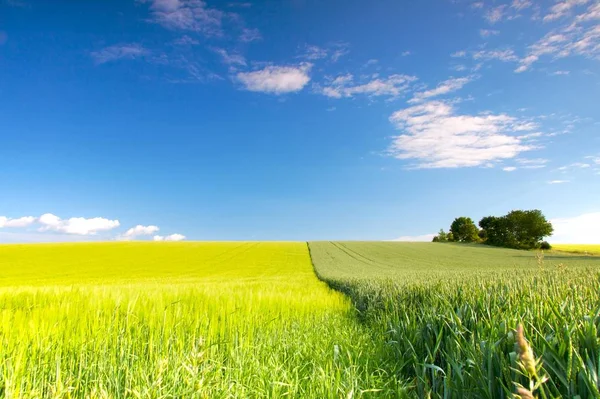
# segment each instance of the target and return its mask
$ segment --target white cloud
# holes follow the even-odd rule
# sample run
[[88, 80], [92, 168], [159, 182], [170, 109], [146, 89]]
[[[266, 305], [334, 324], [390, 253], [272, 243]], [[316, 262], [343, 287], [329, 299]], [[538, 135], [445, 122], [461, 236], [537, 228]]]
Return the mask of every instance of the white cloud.
[[571, 182], [567, 180], [551, 180], [553, 181], [549, 181], [548, 184], [553, 184], [551, 185], [559, 184], [563, 184]]
[[250, 72], [241, 72], [237, 74], [237, 80], [243, 84], [246, 90], [258, 92], [277, 94], [277, 95], [286, 93], [295, 92], [302, 90], [310, 80], [309, 72], [312, 66], [310, 63], [304, 63], [298, 66], [268, 66], [261, 70]]
[[481, 37], [486, 38], [492, 36], [498, 35], [501, 32], [497, 30], [495, 30], [481, 29], [479, 32]]
[[512, 133], [535, 128], [530, 123], [505, 114], [459, 115], [450, 103], [438, 101], [432, 101], [397, 111], [391, 115], [390, 120], [403, 134], [395, 137], [389, 149], [389, 154], [399, 159], [412, 159], [417, 160], [416, 168], [449, 168], [481, 166], [494, 161], [513, 158], [522, 152], [536, 148]]
[[456, 58], [462, 58], [466, 56], [466, 51], [462, 50], [461, 51], [457, 51], [451, 54], [451, 57]]
[[563, 1], [559, 1], [551, 7], [550, 12], [546, 15], [545, 15], [543, 19], [545, 22], [550, 21], [556, 20], [565, 16], [569, 14], [574, 7], [588, 3], [588, 0], [565, 0]]
[[201, 33], [207, 36], [218, 36], [222, 34], [221, 26], [222, 20], [225, 15], [222, 11], [213, 8], [209, 8], [204, 1], [198, 0], [149, 0], [152, 18], [151, 21], [159, 24], [169, 29], [176, 29], [193, 31]]
[[245, 58], [241, 55], [236, 53], [228, 53], [225, 49], [221, 48], [211, 48], [214, 52], [221, 56], [223, 63], [229, 65], [233, 65], [246, 66], [246, 62]]
[[460, 78], [451, 78], [444, 81], [439, 84], [436, 88], [429, 90], [415, 93], [413, 98], [407, 102], [411, 103], [417, 103], [425, 100], [426, 99], [450, 93], [459, 90], [466, 84], [472, 81], [474, 77], [464, 77]]
[[550, 220], [554, 228], [554, 233], [551, 239], [552, 243], [577, 244], [596, 244], [600, 243], [600, 229], [597, 227], [600, 226], [600, 212], [594, 212], [566, 218], [556, 218]]
[[81, 235], [94, 235], [101, 231], [105, 231], [113, 229], [119, 226], [120, 224], [118, 220], [111, 220], [99, 217], [87, 219], [82, 217], [78, 217], [67, 219], [60, 219], [58, 216], [48, 213], [41, 216], [37, 221], [43, 226], [38, 230], [43, 231], [55, 231], [68, 234]]
[[408, 51], [403, 51], [401, 54], [401, 56], [405, 57], [411, 55], [411, 51], [410, 51], [406, 50]]
[[517, 170], [517, 168], [515, 167], [505, 167], [504, 166], [503, 171], [508, 172], [512, 172]]
[[7, 227], [11, 227], [15, 228], [26, 227], [34, 223], [36, 219], [35, 217], [29, 216], [14, 219], [8, 218], [4, 216], [0, 216], [0, 228]]
[[173, 234], [165, 236], [155, 235], [153, 238], [154, 241], [180, 241], [185, 240], [186, 236], [179, 234]]
[[98, 51], [91, 52], [90, 54], [97, 64], [101, 64], [122, 59], [133, 59], [145, 56], [151, 52], [139, 44], [135, 43], [131, 43], [129, 44], [122, 44], [110, 46]]
[[431, 242], [436, 235], [437, 234], [424, 234], [426, 235], [408, 236], [402, 236], [392, 240], [390, 241], [407, 242]]
[[558, 70], [559, 71], [552, 72], [551, 75], [554, 76], [560, 76], [569, 75], [570, 73], [570, 71]]
[[247, 43], [260, 40], [262, 39], [262, 37], [258, 29], [256, 29], [244, 28], [239, 38], [240, 40], [241, 41]]
[[159, 227], [152, 225], [146, 226], [142, 225], [138, 225], [134, 227], [127, 230], [124, 234], [117, 237], [118, 240], [131, 240], [137, 237], [142, 236], [149, 236], [154, 234], [159, 231]]
[[356, 95], [363, 94], [369, 96], [383, 96], [396, 97], [406, 91], [412, 82], [418, 79], [413, 76], [395, 74], [385, 78], [375, 78], [369, 81], [362, 83], [355, 83], [353, 75], [348, 74], [346, 75], [341, 75], [330, 81], [327, 86], [320, 88], [320, 92], [324, 95], [333, 98], [352, 97]]

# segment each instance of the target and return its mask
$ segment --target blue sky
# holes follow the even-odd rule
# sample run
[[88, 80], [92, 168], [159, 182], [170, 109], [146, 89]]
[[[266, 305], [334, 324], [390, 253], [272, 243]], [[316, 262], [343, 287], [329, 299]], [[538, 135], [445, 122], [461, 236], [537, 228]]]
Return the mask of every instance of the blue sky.
[[526, 1], [311, 1], [307, 0], [235, 2], [189, 0], [65, 1], [0, 0], [0, 242], [132, 239], [199, 240], [427, 239], [457, 216], [466, 215], [475, 219], [516, 209], [540, 208], [556, 224], [555, 242], [600, 242], [600, 30], [600, 3], [592, 0]]

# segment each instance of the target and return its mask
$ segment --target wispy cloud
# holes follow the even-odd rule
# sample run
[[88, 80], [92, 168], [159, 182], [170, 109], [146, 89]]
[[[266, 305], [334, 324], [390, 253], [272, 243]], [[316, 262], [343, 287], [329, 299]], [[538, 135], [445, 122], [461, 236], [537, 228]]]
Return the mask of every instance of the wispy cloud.
[[500, 5], [488, 10], [485, 14], [485, 18], [489, 23], [494, 24], [498, 22], [503, 18], [505, 11], [506, 5]]
[[333, 49], [331, 55], [331, 60], [332, 62], [336, 62], [342, 57], [350, 53], [349, 47], [350, 48], [349, 44], [344, 42], [340, 42], [338, 43], [334, 43], [333, 45]]
[[132, 240], [138, 237], [143, 236], [150, 236], [154, 234], [159, 231], [158, 226], [151, 225], [147, 226], [142, 225], [138, 225], [134, 227], [127, 230], [123, 235], [117, 236], [117, 240], [125, 241]]
[[226, 50], [222, 48], [211, 48], [214, 52], [221, 56], [222, 62], [228, 65], [233, 65], [246, 66], [246, 61], [244, 57], [240, 54], [236, 53], [230, 53]]
[[94, 51], [90, 53], [91, 56], [97, 64], [101, 64], [122, 59], [134, 59], [149, 55], [150, 51], [137, 43], [131, 43], [127, 44], [119, 44], [106, 47], [98, 51]]
[[311, 61], [323, 59], [328, 57], [329, 53], [327, 49], [314, 45], [305, 45], [305, 47], [303, 53], [301, 57]]
[[465, 85], [473, 80], [473, 77], [463, 77], [461, 78], [451, 78], [444, 81], [439, 84], [436, 88], [429, 90], [415, 93], [413, 98], [407, 102], [411, 103], [416, 103], [421, 102], [427, 99], [438, 96], [447, 94], [461, 89]]
[[400, 110], [391, 115], [390, 120], [402, 134], [395, 137], [388, 151], [390, 155], [400, 159], [416, 160], [415, 168], [454, 168], [479, 166], [500, 160], [513, 158], [523, 152], [536, 148], [514, 134], [521, 131], [533, 129], [530, 123], [505, 114], [490, 114], [472, 115], [458, 114], [451, 104], [439, 101], [433, 101]]
[[552, 180], [547, 183], [553, 185], [558, 184], [565, 184], [571, 182], [568, 180]]
[[517, 10], [520, 10], [528, 8], [532, 6], [533, 4], [531, 0], [513, 0], [511, 6], [511, 8], [513, 8]]
[[315, 61], [319, 60], [326, 59], [333, 63], [337, 62], [341, 58], [349, 53], [349, 44], [344, 42], [337, 42], [335, 43], [331, 43], [324, 47], [319, 46], [315, 45], [311, 45], [307, 44], [302, 48], [301, 53], [298, 57], [299, 58], [311, 61]]
[[407, 91], [411, 83], [418, 79], [414, 76], [396, 74], [383, 78], [377, 77], [370, 80], [359, 83], [355, 82], [353, 74], [341, 75], [331, 80], [323, 87], [318, 86], [317, 90], [327, 97], [337, 98], [350, 97], [358, 95], [396, 97]]
[[517, 167], [512, 166], [510, 167], [505, 167], [504, 166], [503, 171], [508, 172], [512, 172], [517, 170]]
[[472, 54], [473, 60], [498, 60], [504, 62], [511, 62], [518, 61], [518, 58], [512, 49], [496, 49], [494, 50], [483, 50], [477, 51]]
[[[588, 21], [600, 20], [600, 3], [591, 4], [583, 13], [577, 15], [564, 25], [549, 32], [528, 48], [527, 54], [520, 60], [520, 64], [515, 72], [519, 73], [529, 70], [533, 64], [539, 61], [541, 57], [546, 56], [556, 59], [577, 55], [600, 60], [600, 25]], [[563, 11], [548, 15], [567, 15], [574, 5], [588, 3], [587, 2], [575, 1], [568, 1], [557, 3], [555, 7], [561, 5]]]
[[520, 158], [522, 159], [517, 159], [516, 162], [524, 169], [541, 169], [546, 167], [549, 161], [548, 159], [538, 158], [532, 159], [528, 159]]
[[222, 35], [222, 23], [225, 13], [217, 9], [208, 7], [204, 1], [198, 0], [146, 0], [150, 3], [151, 21], [173, 30], [186, 30], [201, 33], [207, 36], [218, 36]]
[[243, 28], [241, 33], [239, 37], [240, 41], [247, 43], [261, 40], [262, 36], [259, 30], [255, 28]]
[[247, 91], [261, 92], [279, 95], [280, 94], [295, 92], [302, 90], [308, 83], [310, 79], [309, 73], [312, 67], [311, 63], [304, 63], [297, 66], [268, 66], [260, 70], [249, 72], [241, 72], [236, 75], [237, 79]]
[[500, 31], [498, 30], [480, 29], [479, 33], [481, 37], [486, 38], [493, 36], [499, 35]]
[[172, 42], [176, 45], [183, 46], [192, 46], [200, 44], [198, 40], [191, 37], [187, 35], [184, 35], [179, 38], [176, 39]]
[[568, 15], [572, 12], [572, 9], [580, 5], [586, 4], [590, 0], [566, 0], [564, 1], [559, 1], [551, 7], [549, 12], [543, 17], [544, 22], [556, 20]]

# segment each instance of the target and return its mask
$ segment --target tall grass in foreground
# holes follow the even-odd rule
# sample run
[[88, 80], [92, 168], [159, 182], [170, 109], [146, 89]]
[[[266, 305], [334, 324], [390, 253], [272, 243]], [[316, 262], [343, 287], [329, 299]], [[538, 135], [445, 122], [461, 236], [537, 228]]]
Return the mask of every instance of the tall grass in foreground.
[[[414, 396], [434, 398], [512, 398], [520, 392], [522, 398], [528, 398], [529, 391], [537, 398], [600, 398], [600, 275], [597, 261], [589, 266], [570, 267], [566, 258], [560, 263], [548, 263], [540, 256], [533, 258], [536, 266], [516, 268], [511, 271], [498, 271], [466, 267], [464, 272], [439, 268], [412, 273], [407, 266], [403, 275], [391, 271], [386, 279], [387, 263], [393, 263], [390, 257], [381, 260], [382, 265], [378, 270], [376, 253], [367, 245], [349, 244], [335, 250], [324, 243], [311, 244], [311, 252], [318, 274], [331, 286], [349, 295], [364, 321], [386, 344], [392, 373], [409, 382]], [[349, 254], [362, 263], [365, 272], [357, 278], [350, 277], [336, 258], [346, 259]], [[523, 336], [530, 342], [533, 362], [524, 362], [519, 348], [523, 349]], [[521, 345], [516, 329], [520, 323], [523, 327]]]
[[369, 331], [359, 324], [348, 299], [331, 290], [314, 276], [305, 243], [182, 244], [123, 243], [17, 247], [0, 246], [0, 266], [15, 284], [0, 287], [0, 398], [250, 398], [273, 397], [311, 398], [396, 397], [400, 392], [394, 376], [388, 374], [382, 364], [381, 343], [373, 341]]

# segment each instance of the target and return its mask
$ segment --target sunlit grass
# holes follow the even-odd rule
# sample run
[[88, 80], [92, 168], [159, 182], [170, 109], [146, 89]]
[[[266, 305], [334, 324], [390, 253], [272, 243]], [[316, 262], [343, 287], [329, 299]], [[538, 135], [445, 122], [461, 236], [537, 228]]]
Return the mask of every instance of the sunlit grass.
[[[537, 398], [600, 398], [600, 258], [540, 253], [455, 244], [359, 243], [336, 243], [316, 242], [309, 245], [317, 273], [324, 281], [351, 297], [362, 319], [388, 348], [389, 366], [402, 379], [410, 381], [413, 396], [431, 398], [511, 398], [518, 388], [531, 388]], [[518, 324], [523, 324], [525, 335], [531, 344], [535, 357], [541, 361], [534, 374], [519, 355], [515, 332]]]
[[358, 322], [348, 299], [329, 288], [315, 277], [305, 243], [116, 243], [108, 244], [13, 245], [0, 247], [0, 398], [236, 398], [275, 397], [330, 398], [376, 395], [393, 398], [398, 395], [396, 378], [382, 370], [381, 346]]

